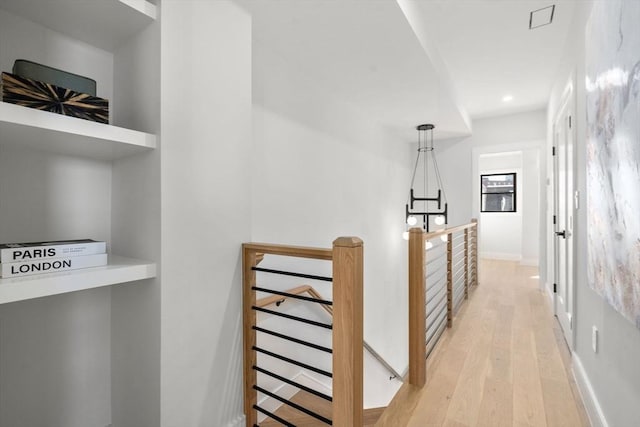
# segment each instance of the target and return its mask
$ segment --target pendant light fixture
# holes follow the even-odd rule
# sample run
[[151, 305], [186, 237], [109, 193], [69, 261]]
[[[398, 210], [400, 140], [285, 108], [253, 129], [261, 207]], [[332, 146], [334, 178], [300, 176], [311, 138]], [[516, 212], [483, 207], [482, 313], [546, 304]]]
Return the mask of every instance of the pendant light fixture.
[[[432, 221], [435, 226], [445, 226], [448, 222], [448, 205], [436, 159], [433, 142], [433, 124], [423, 124], [416, 127], [418, 134], [418, 145], [417, 156], [412, 177], [408, 200], [406, 205], [405, 216], [407, 229], [421, 223], [422, 228], [429, 233]], [[422, 185], [422, 196], [416, 196], [415, 186], [417, 173], [421, 164], [423, 176]], [[404, 232], [402, 236], [408, 239], [408, 232]]]

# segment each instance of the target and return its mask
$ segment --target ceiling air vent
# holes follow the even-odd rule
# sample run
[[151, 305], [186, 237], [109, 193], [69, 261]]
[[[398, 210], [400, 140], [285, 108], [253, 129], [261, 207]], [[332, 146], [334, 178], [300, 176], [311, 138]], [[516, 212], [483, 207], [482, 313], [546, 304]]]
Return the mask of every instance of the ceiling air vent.
[[555, 5], [554, 5], [532, 11], [530, 14], [529, 29], [533, 29], [548, 25], [552, 23], [554, 15], [555, 9]]

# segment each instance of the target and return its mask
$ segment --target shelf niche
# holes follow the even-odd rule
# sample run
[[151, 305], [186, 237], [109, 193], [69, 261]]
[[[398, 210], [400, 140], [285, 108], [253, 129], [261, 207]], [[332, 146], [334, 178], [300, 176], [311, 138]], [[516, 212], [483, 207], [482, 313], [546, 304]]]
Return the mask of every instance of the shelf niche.
[[110, 253], [131, 257], [109, 256], [108, 266], [42, 275], [0, 279], [0, 425], [137, 426], [160, 424], [160, 280], [155, 276], [160, 255], [160, 156], [156, 134], [160, 129], [160, 29], [155, 5], [145, 0], [0, 0], [0, 69], [10, 72], [14, 59], [26, 59], [96, 79], [99, 96], [110, 100], [111, 121], [116, 127], [0, 102], [0, 231], [0, 242], [56, 240], [87, 238], [107, 241]]

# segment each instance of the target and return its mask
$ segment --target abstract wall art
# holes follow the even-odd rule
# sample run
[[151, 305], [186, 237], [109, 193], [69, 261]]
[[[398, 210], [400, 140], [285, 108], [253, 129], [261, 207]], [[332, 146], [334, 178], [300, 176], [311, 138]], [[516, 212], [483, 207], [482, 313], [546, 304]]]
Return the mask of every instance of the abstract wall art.
[[609, 0], [600, 2], [595, 2], [586, 31], [586, 40], [587, 166], [588, 281], [591, 287], [619, 312], [640, 328], [640, 24], [640, 2], [635, 0]]

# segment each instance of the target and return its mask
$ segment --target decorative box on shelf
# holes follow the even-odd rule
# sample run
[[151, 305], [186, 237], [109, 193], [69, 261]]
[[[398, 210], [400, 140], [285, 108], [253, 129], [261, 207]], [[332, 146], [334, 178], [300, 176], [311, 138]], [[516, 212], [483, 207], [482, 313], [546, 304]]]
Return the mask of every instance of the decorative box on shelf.
[[2, 96], [2, 101], [36, 109], [97, 122], [107, 124], [109, 123], [109, 104], [108, 100], [35, 80], [24, 78], [14, 74], [2, 72], [1, 76]]
[[16, 59], [11, 73], [20, 77], [50, 84], [93, 96], [97, 96], [97, 82], [93, 79], [73, 73], [55, 68], [46, 65], [23, 59]]

